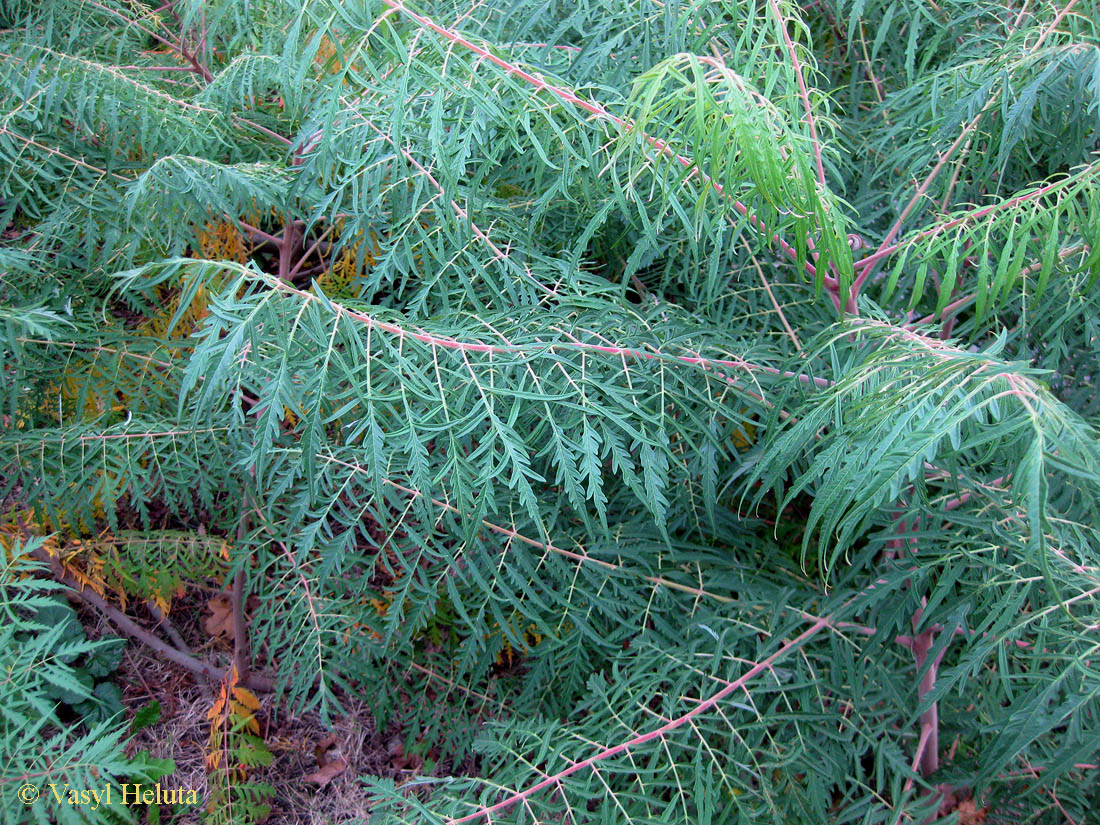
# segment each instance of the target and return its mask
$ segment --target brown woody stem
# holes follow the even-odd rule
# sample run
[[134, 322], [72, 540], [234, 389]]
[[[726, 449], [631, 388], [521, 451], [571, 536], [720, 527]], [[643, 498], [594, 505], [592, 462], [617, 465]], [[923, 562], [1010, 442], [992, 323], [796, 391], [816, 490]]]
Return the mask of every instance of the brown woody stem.
[[[199, 676], [212, 680], [222, 680], [227, 669], [216, 668], [168, 644], [113, 606], [104, 598], [94, 591], [85, 588], [61, 567], [60, 562], [40, 548], [30, 553], [34, 558], [49, 565], [55, 579], [68, 587], [77, 598], [98, 611], [119, 630], [141, 642], [168, 660]], [[252, 689], [263, 691], [273, 691], [273, 680], [253, 674], [246, 683]]]

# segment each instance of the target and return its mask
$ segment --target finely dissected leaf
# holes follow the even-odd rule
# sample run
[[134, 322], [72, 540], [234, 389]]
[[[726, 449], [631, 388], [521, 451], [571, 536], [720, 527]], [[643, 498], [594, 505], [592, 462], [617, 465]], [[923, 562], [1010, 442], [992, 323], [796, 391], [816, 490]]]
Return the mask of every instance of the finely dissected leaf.
[[[270, 725], [369, 705], [399, 782], [372, 778], [364, 808], [381, 823], [727, 822], [886, 825], [953, 817], [961, 822], [1089, 822], [1095, 808], [1100, 548], [1100, 290], [1100, 45], [1097, 0], [1027, 3], [992, 0], [683, 0], [599, 3], [281, 0], [172, 0], [161, 7], [109, 0], [0, 1], [0, 401], [1, 607], [0, 749], [9, 774], [91, 784], [93, 764], [109, 778], [166, 777], [167, 763], [125, 755], [126, 719], [108, 720], [130, 660], [164, 649], [157, 611], [193, 633], [186, 606], [209, 603], [192, 656], [222, 678], [208, 704], [208, 822], [259, 822], [285, 803]], [[56, 574], [161, 639], [118, 661], [118, 643], [91, 643]], [[319, 754], [313, 793], [353, 793], [362, 761]], [[36, 806], [14, 816], [75, 822], [84, 814]], [[129, 729], [154, 733], [156, 710], [140, 709]], [[31, 548], [38, 566], [13, 562]]]
[[[5, 742], [3, 778], [9, 782], [20, 779], [13, 792], [31, 776], [44, 799], [48, 786], [102, 789], [109, 786], [117, 797], [122, 782], [157, 781], [156, 766], [140, 757], [130, 758], [125, 755], [129, 728], [122, 710], [120, 686], [109, 681], [95, 681], [85, 666], [91, 657], [119, 646], [87, 640], [78, 621], [79, 640], [64, 625], [42, 626], [28, 618], [36, 611], [45, 615], [58, 606], [53, 597], [59, 587], [35, 577], [43, 573], [43, 565], [20, 559], [24, 552], [34, 553], [44, 546], [41, 538], [9, 542], [5, 533], [2, 544], [15, 560], [6, 559], [0, 568], [3, 591], [0, 608], [4, 621], [0, 639], [3, 644], [0, 666], [7, 675], [0, 702], [0, 741]], [[24, 822], [28, 805], [5, 806], [5, 821]], [[65, 823], [85, 821], [79, 813], [58, 809], [54, 820]], [[75, 716], [77, 724], [67, 721]], [[20, 746], [33, 745], [28, 751]]]

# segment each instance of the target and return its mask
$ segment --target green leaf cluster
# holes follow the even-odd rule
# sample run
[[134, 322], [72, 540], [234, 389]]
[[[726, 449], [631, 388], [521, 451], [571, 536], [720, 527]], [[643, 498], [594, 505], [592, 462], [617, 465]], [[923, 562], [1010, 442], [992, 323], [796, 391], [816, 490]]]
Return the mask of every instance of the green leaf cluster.
[[[249, 617], [257, 667], [274, 672], [280, 708], [332, 716], [350, 696], [366, 698], [378, 719], [438, 748], [433, 774], [399, 785], [371, 778], [380, 823], [904, 823], [961, 820], [943, 788], [1000, 822], [1088, 822], [1100, 805], [1100, 598], [1100, 328], [1100, 40], [1098, 3], [971, 0], [606, 0], [494, 0], [474, 5], [435, 0], [0, 1], [0, 345], [3, 375], [0, 493], [63, 529], [123, 531], [173, 565], [172, 583], [241, 572], [257, 605]], [[232, 538], [227, 570], [209, 561], [210, 542], [182, 536]], [[244, 785], [227, 785], [218, 815], [250, 802]], [[451, 770], [474, 752], [477, 772]]]
[[[4, 792], [0, 823], [86, 823], [90, 817], [100, 822], [135, 822], [134, 812], [122, 805], [103, 806], [97, 813], [87, 814], [81, 807], [54, 803], [50, 789], [51, 782], [64, 795], [64, 788], [101, 790], [109, 786], [118, 799], [120, 782], [155, 782], [176, 770], [170, 761], [152, 758], [147, 751], [128, 757], [125, 749], [132, 732], [123, 715], [120, 688], [109, 679], [119, 665], [124, 646], [118, 638], [87, 639], [81, 622], [63, 598], [63, 586], [35, 577], [38, 567], [22, 558], [24, 551], [31, 552], [42, 542], [36, 538], [25, 544], [15, 543], [11, 559], [5, 560], [0, 597], [0, 675], [0, 787]], [[18, 793], [29, 784], [37, 790], [38, 800], [25, 805]]]

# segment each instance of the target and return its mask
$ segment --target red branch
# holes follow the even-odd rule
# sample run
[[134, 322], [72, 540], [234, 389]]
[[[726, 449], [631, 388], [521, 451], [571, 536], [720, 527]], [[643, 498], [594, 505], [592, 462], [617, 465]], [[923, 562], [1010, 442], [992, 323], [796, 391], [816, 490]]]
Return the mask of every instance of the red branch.
[[817, 618], [812, 626], [766, 658], [757, 663], [744, 674], [684, 714], [655, 729], [614, 746], [606, 748], [546, 778], [540, 782], [512, 795], [493, 805], [483, 807], [463, 817], [448, 820], [448, 825], [477, 821], [483, 818], [489, 819], [493, 814], [511, 807], [544, 789], [561, 784], [561, 780], [575, 773], [595, 766], [599, 762], [613, 757], [645, 743], [662, 737], [714, 707], [733, 692], [742, 689], [752, 678], [771, 668], [774, 663], [801, 646], [823, 629], [833, 624], [832, 616]]
[[[327, 299], [324, 304], [338, 315], [345, 315], [371, 328], [401, 338], [409, 338], [428, 345], [461, 352], [468, 352], [511, 355], [538, 350], [549, 352], [570, 350], [603, 354], [645, 361], [666, 360], [672, 363], [703, 367], [707, 371], [713, 371], [722, 379], [734, 384], [738, 382], [724, 374], [720, 369], [735, 369], [753, 373], [762, 373], [797, 380], [823, 389], [833, 384], [828, 379], [778, 369], [738, 359], [712, 359], [701, 356], [671, 355], [660, 351], [574, 341], [538, 342], [527, 345], [511, 344], [501, 345], [478, 341], [464, 341], [405, 328], [394, 323], [383, 321]], [[284, 281], [272, 283], [273, 288], [313, 301], [321, 300], [317, 295], [296, 288]]]
[[[938, 668], [946, 649], [941, 650], [929, 665], [928, 658], [935, 641], [935, 634], [943, 630], [942, 625], [933, 625], [915, 636], [901, 635], [896, 636], [896, 642], [912, 651], [918, 673], [924, 671], [918, 686], [918, 696], [921, 701], [935, 686]], [[920, 742], [914, 764], [922, 776], [927, 777], [939, 769], [938, 720], [938, 703], [933, 702], [929, 708], [923, 712], [920, 718], [921, 733]], [[915, 632], [923, 612], [922, 607], [913, 614], [912, 623]]]
[[798, 83], [800, 95], [804, 108], [813, 146], [819, 182], [824, 192], [826, 188], [826, 179], [823, 167], [821, 143], [818, 136], [807, 89], [800, 61], [798, 60], [796, 48], [788, 32], [786, 22], [779, 9], [777, 0], [770, 0], [770, 5], [783, 37]]
[[856, 271], [864, 270], [904, 247], [937, 235], [961, 225], [1003, 210], [1012, 208], [1044, 196], [1100, 171], [1100, 162], [1096, 162], [1082, 170], [1076, 175], [1067, 177], [1003, 202], [976, 209], [958, 217], [913, 235], [906, 239], [879, 249], [874, 253], [863, 258], [853, 264]]
[[[495, 55], [458, 34], [437, 24], [429, 18], [412, 11], [398, 0], [384, 0], [385, 4], [448, 40], [476, 54], [538, 90], [546, 90], [563, 101], [628, 130], [634, 128], [630, 122], [613, 114], [600, 104], [582, 98], [569, 89], [552, 84]], [[723, 187], [704, 173], [691, 158], [678, 153], [665, 141], [642, 132], [643, 138], [660, 153], [672, 158], [688, 169], [694, 169], [719, 195], [724, 193]], [[732, 205], [737, 212], [747, 219], [749, 224], [767, 237], [769, 233], [765, 225], [741, 201], [733, 200]], [[771, 234], [770, 239], [778, 244], [784, 253], [792, 260], [798, 260], [797, 251], [776, 234]], [[838, 289], [838, 284], [834, 278], [824, 275], [825, 283], [830, 290]], [[803, 264], [811, 277], [816, 277], [816, 267], [808, 261]]]
[[[887, 233], [875, 254], [889, 247], [899, 231], [905, 219], [925, 194], [946, 163], [963, 141], [976, 126], [980, 117], [980, 113], [964, 128], [959, 136], [955, 141], [942, 155], [937, 163], [909, 201]], [[874, 266], [865, 268], [853, 283], [852, 296], [856, 296], [864, 283], [874, 270]]]

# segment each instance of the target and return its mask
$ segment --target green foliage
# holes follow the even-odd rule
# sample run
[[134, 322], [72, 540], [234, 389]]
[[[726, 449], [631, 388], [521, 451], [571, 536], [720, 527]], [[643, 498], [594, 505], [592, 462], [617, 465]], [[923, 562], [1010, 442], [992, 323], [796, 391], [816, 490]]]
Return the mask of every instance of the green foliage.
[[[641, 822], [896, 823], [934, 821], [1085, 822], [1098, 807], [1100, 517], [1100, 338], [1100, 39], [1097, 2], [682, 0], [651, 2], [320, 0], [0, 3], [0, 225], [0, 326], [4, 382], [0, 491], [62, 529], [113, 535], [106, 573], [113, 589], [146, 599], [219, 575], [244, 575], [256, 664], [273, 672], [281, 708], [337, 714], [346, 696], [361, 697], [434, 761], [436, 774], [398, 785], [373, 779], [380, 823]], [[226, 693], [213, 820], [262, 815], [272, 790], [229, 772], [265, 757]], [[120, 776], [119, 732], [76, 742]], [[91, 698], [71, 664], [39, 667], [34, 678]], [[93, 660], [55, 628], [35, 630], [36, 662], [57, 649]], [[456, 769], [473, 750], [477, 771]]]
[[[123, 782], [154, 782], [174, 771], [174, 765], [150, 757], [146, 751], [130, 758], [124, 752], [130, 734], [122, 713], [120, 690], [109, 678], [118, 666], [123, 648], [118, 639], [88, 640], [77, 617], [61, 596], [64, 587], [32, 576], [39, 571], [34, 563], [7, 559], [2, 572], [0, 639], [0, 744], [0, 785], [5, 799], [0, 807], [0, 822], [33, 823], [136, 822], [131, 808], [117, 804], [92, 814], [80, 807], [54, 803], [51, 785], [64, 797], [66, 788], [102, 790], [110, 786], [117, 799]], [[34, 539], [25, 546], [18, 542], [11, 553], [15, 560], [41, 543]], [[28, 784], [35, 789], [38, 801], [24, 805], [20, 793]]]
[[[50, 651], [59, 662], [69, 666], [65, 682], [52, 680], [46, 691], [46, 696], [71, 709], [80, 718], [88, 722], [106, 721], [122, 712], [121, 691], [109, 678], [119, 666], [125, 645], [122, 639], [106, 637], [99, 640], [102, 644], [92, 651], [80, 656], [74, 655], [72, 645], [78, 646], [85, 641], [84, 629], [72, 608], [60, 597], [56, 595], [49, 603], [39, 607], [31, 618], [32, 627], [55, 629], [58, 634], [55, 650]], [[16, 645], [22, 646], [32, 642], [32, 633], [17, 634], [14, 641]], [[75, 680], [80, 689], [68, 682], [68, 678]]]

